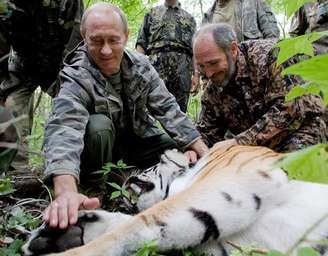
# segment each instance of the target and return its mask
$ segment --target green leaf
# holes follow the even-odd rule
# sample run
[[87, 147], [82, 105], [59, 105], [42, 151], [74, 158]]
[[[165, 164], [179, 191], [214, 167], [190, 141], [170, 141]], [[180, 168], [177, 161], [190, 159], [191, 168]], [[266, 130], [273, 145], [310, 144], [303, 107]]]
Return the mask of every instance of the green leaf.
[[320, 86], [317, 85], [312, 83], [308, 83], [304, 85], [299, 85], [292, 88], [286, 96], [285, 99], [285, 101], [290, 101], [296, 98], [305, 94], [314, 94], [320, 96], [320, 91], [321, 93]]
[[291, 66], [283, 70], [282, 74], [284, 75], [289, 74], [300, 75], [304, 80], [314, 82], [318, 84], [328, 84], [328, 74], [327, 70], [328, 60], [328, 54], [323, 54], [325, 55], [319, 55]]
[[110, 201], [111, 200], [117, 198], [121, 196], [121, 191], [115, 191], [111, 193]]
[[265, 255], [268, 256], [285, 256], [285, 254], [283, 254], [283, 253], [276, 250], [272, 250], [270, 251]]
[[306, 3], [313, 2], [313, 3], [317, 1], [315, 0], [283, 0], [283, 5], [285, 6], [286, 10], [287, 17], [289, 18], [302, 6]]
[[[283, 75], [290, 74], [299, 75], [305, 80], [310, 82], [310, 84], [315, 84], [316, 87], [320, 89], [320, 93], [326, 105], [328, 104], [328, 74], [327, 70], [328, 62], [328, 54], [316, 56], [308, 60], [303, 61], [287, 68], [282, 72]], [[313, 86], [310, 90], [316, 91]], [[299, 89], [294, 89], [299, 91], [296, 92], [300, 93]]]
[[109, 185], [118, 190], [121, 190], [122, 189], [121, 186], [117, 185], [119, 184], [113, 183], [108, 183]]
[[298, 249], [297, 254], [299, 256], [320, 256], [320, 253], [313, 249], [314, 248], [309, 247], [306, 247]]
[[278, 43], [274, 46], [280, 48], [280, 49], [277, 60], [277, 64], [279, 65], [281, 64], [290, 58], [297, 54], [305, 54], [311, 56], [315, 55], [314, 54], [314, 49], [312, 43], [317, 40], [324, 36], [328, 36], [328, 32], [324, 32], [315, 32], [296, 37], [291, 38], [283, 40]]
[[13, 187], [11, 182], [9, 178], [3, 178], [5, 179], [0, 179], [0, 196], [2, 196], [10, 194], [16, 191], [15, 190]]
[[278, 165], [285, 170], [290, 178], [300, 180], [312, 182], [323, 183], [328, 184], [328, 144], [317, 144], [319, 145], [312, 146], [305, 149], [294, 152], [287, 155], [283, 160], [278, 163]]
[[130, 194], [127, 190], [123, 189], [121, 191], [124, 197], [128, 199], [130, 198]]
[[136, 252], [134, 256], [154, 256], [159, 255], [156, 253], [157, 249], [157, 242], [155, 241], [149, 241], [142, 245], [140, 249]]
[[20, 240], [15, 240], [14, 242], [9, 245], [9, 247], [5, 248], [0, 248], [0, 255], [7, 256], [20, 256], [20, 250], [24, 243], [24, 241]]

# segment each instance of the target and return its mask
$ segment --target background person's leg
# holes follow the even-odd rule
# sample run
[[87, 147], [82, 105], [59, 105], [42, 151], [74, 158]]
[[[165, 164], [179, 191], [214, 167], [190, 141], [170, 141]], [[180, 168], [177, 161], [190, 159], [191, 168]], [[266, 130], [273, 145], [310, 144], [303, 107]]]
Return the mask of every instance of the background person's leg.
[[18, 134], [20, 139], [20, 143], [23, 150], [19, 150], [16, 157], [12, 163], [12, 167], [17, 170], [22, 169], [26, 169], [28, 166], [28, 156], [27, 152], [28, 148], [27, 138], [31, 133], [33, 122], [33, 93], [37, 86], [25, 81], [24, 84], [14, 73], [10, 73], [9, 78], [3, 81], [2, 86], [10, 88], [10, 92], [7, 97], [5, 103], [6, 108], [12, 112], [15, 117], [21, 117], [25, 115], [26, 117], [16, 123]]

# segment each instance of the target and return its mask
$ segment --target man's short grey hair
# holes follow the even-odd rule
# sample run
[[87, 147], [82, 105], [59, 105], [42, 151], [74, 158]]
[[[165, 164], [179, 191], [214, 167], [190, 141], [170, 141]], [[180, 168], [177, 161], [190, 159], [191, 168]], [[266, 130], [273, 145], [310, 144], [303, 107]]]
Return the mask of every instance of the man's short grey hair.
[[83, 36], [85, 33], [85, 24], [88, 17], [91, 11], [97, 7], [101, 7], [104, 9], [106, 8], [115, 12], [119, 15], [122, 23], [124, 33], [128, 33], [128, 22], [126, 16], [122, 10], [118, 7], [110, 3], [104, 2], [98, 2], [93, 5], [87, 8], [83, 14], [81, 21], [80, 31]]
[[198, 36], [199, 36], [203, 34], [212, 34], [214, 40], [218, 47], [222, 49], [227, 53], [230, 49], [231, 44], [233, 41], [237, 42], [237, 37], [235, 32], [233, 28], [229, 24], [223, 23], [214, 23], [212, 24], [207, 24], [201, 27], [195, 34], [193, 38], [194, 43]]

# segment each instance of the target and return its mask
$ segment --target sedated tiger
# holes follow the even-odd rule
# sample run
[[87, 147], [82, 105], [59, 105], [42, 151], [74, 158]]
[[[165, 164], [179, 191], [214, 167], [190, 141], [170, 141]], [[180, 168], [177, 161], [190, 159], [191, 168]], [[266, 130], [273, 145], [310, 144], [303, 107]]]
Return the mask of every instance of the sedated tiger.
[[106, 256], [131, 255], [147, 241], [156, 241], [159, 252], [192, 247], [206, 255], [227, 255], [237, 246], [253, 244], [256, 248], [275, 249], [284, 252], [291, 248], [310, 246], [316, 249], [322, 255], [328, 255], [328, 245], [315, 243], [328, 237], [328, 185], [289, 180], [284, 171], [274, 165], [283, 155], [264, 147], [238, 146], [219, 148], [214, 146], [207, 155], [200, 159], [195, 166], [189, 168], [187, 159], [183, 154], [174, 150], [166, 151], [157, 165], [129, 178], [124, 186], [139, 199], [134, 202], [126, 202], [132, 209], [136, 209], [141, 212], [135, 216], [118, 213], [113, 213], [100, 210], [80, 211], [78, 223], [65, 231], [53, 230], [43, 226], [34, 231], [24, 248], [25, 255], [40, 255], [64, 251], [55, 255], [68, 256]]

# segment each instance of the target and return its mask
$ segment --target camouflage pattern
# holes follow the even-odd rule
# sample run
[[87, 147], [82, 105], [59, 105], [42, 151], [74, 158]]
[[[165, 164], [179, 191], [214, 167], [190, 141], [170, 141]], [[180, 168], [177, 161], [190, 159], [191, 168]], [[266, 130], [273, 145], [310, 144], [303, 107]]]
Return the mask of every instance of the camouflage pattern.
[[299, 78], [292, 76], [281, 77], [282, 68], [296, 62], [292, 60], [280, 66], [276, 66], [277, 48], [273, 48], [274, 40], [251, 40], [239, 44], [236, 66], [236, 72], [228, 85], [222, 89], [218, 86], [209, 82], [202, 98], [202, 108], [198, 128], [206, 142], [210, 146], [219, 141], [233, 137], [237, 140], [238, 144], [267, 146], [278, 151], [290, 151], [321, 142], [324, 138], [325, 124], [321, 118], [323, 111], [323, 106], [320, 98], [313, 95], [302, 96], [291, 102], [285, 102], [284, 97], [295, 84], [299, 84]]
[[[57, 84], [56, 79], [61, 66], [62, 59], [65, 54], [76, 46], [81, 39], [79, 31], [80, 21], [83, 10], [83, 0], [9, 0], [8, 10], [7, 14], [3, 17], [6, 27], [0, 26], [0, 33], [3, 39], [1, 45], [8, 44], [11, 48], [9, 55], [8, 68], [9, 73], [1, 83], [0, 88], [0, 97], [6, 100], [5, 106], [12, 111], [16, 117], [26, 114], [30, 117], [21, 121], [17, 125], [20, 136], [24, 138], [29, 135], [32, 127], [33, 117], [33, 93], [38, 86], [43, 90], [54, 96]], [[23, 158], [26, 163], [26, 156]]]
[[141, 46], [149, 56], [152, 64], [158, 72], [160, 76], [164, 81], [166, 86], [171, 93], [175, 96], [182, 111], [186, 112], [191, 85], [192, 65], [192, 38], [196, 28], [196, 23], [193, 17], [187, 12], [180, 7], [180, 3], [178, 1], [175, 6], [171, 7], [163, 5], [152, 8], [150, 12], [145, 15], [144, 20], [139, 32], [136, 44]]
[[[307, 3], [298, 10], [293, 17], [291, 24], [290, 30], [289, 32], [291, 36], [297, 36], [302, 35], [306, 33], [315, 32], [328, 31], [328, 0], [320, 0], [313, 3]], [[326, 36], [315, 42], [313, 44], [318, 54], [324, 53], [328, 53], [328, 36]]]
[[[237, 36], [239, 42], [252, 39], [273, 38], [279, 38], [279, 34], [280, 34], [276, 19], [270, 8], [264, 0], [215, 0], [211, 7], [204, 15], [202, 23], [209, 23], [213, 22], [213, 15], [222, 5], [222, 9], [226, 4], [226, 2], [231, 1], [235, 2], [235, 8], [234, 18], [235, 24], [233, 27], [236, 32]], [[216, 17], [216, 21], [218, 21], [218, 17]], [[224, 18], [221, 22], [225, 22]], [[222, 18], [225, 14], [222, 14]]]
[[7, 143], [7, 145], [0, 145], [0, 174], [1, 176], [2, 172], [7, 171], [12, 161], [16, 154], [17, 150], [16, 148], [10, 148], [8, 144], [12, 144], [14, 143], [13, 147], [18, 146], [14, 144], [18, 141], [18, 136], [16, 127], [13, 123], [9, 123], [13, 118], [12, 114], [4, 107], [0, 105], [0, 143]]
[[[45, 176], [49, 177], [54, 174], [61, 174], [65, 173], [73, 175], [78, 179], [80, 171], [80, 156], [84, 146], [85, 130], [90, 114], [103, 114], [110, 118], [115, 124], [119, 123], [119, 118], [122, 113], [118, 97], [108, 79], [104, 77], [96, 66], [88, 58], [86, 47], [83, 45], [65, 58], [65, 65], [60, 74], [61, 89], [58, 96], [54, 98], [53, 109], [45, 128], [45, 140], [44, 144], [46, 164]], [[168, 92], [164, 84], [146, 56], [125, 49], [121, 65], [121, 79], [132, 126], [134, 133], [141, 138], [149, 138], [153, 136], [163, 134], [162, 130], [158, 128], [155, 120], [159, 121], [168, 134], [184, 149], [201, 136], [188, 117], [180, 111], [173, 95]]]

